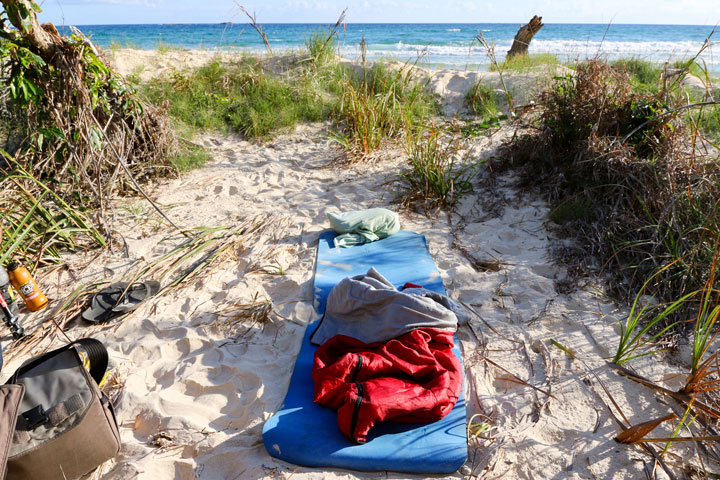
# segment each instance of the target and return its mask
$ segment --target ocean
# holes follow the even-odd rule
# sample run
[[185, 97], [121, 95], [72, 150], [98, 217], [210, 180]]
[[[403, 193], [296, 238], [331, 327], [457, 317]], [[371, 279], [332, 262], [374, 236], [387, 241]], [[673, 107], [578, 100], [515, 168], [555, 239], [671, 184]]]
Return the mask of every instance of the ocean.
[[[340, 54], [348, 58], [360, 58], [360, 40], [365, 38], [368, 60], [390, 58], [403, 61], [416, 61], [431, 68], [484, 69], [490, 64], [487, 54], [474, 40], [479, 31], [494, 45], [497, 57], [502, 60], [520, 24], [362, 24], [352, 23], [340, 28], [338, 42]], [[609, 60], [632, 57], [661, 63], [690, 58], [698, 52], [714, 28], [707, 26], [672, 25], [656, 25], [546, 24], [530, 44], [530, 53], [550, 53], [556, 55], [563, 61], [582, 59], [599, 55]], [[214, 50], [237, 50], [255, 53], [265, 51], [261, 38], [248, 24], [230, 24], [110, 25], [77, 26], [96, 43], [104, 48], [123, 47], [150, 49], [162, 46]], [[264, 24], [263, 28], [275, 53], [303, 49], [307, 37], [316, 31], [328, 31], [329, 24]], [[710, 47], [702, 56], [710, 71], [720, 72], [720, 58], [715, 57]], [[719, 32], [712, 43], [720, 42]]]

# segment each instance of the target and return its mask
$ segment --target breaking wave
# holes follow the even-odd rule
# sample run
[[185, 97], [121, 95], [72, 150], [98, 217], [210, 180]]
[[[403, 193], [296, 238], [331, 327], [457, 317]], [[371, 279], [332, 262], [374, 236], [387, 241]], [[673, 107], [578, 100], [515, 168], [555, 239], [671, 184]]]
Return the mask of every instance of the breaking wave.
[[[702, 46], [702, 42], [690, 41], [647, 41], [643, 42], [558, 40], [534, 40], [530, 48], [531, 53], [547, 53], [556, 55], [559, 59], [565, 61], [580, 60], [598, 55], [610, 60], [633, 57], [655, 62], [673, 61], [694, 56]], [[471, 41], [458, 42], [446, 45], [406, 43], [400, 41], [393, 45], [383, 44], [367, 44], [367, 54], [369, 59], [392, 58], [401, 60], [414, 59], [420, 54], [425, 55], [425, 61], [460, 65], [470, 62], [475, 63], [487, 63], [486, 50]], [[495, 45], [495, 54], [502, 59], [512, 42], [500, 42]], [[709, 54], [703, 57], [712, 70], [720, 70], [720, 58], [714, 58]], [[340, 49], [343, 56], [353, 57], [360, 52], [356, 46], [347, 45]]]

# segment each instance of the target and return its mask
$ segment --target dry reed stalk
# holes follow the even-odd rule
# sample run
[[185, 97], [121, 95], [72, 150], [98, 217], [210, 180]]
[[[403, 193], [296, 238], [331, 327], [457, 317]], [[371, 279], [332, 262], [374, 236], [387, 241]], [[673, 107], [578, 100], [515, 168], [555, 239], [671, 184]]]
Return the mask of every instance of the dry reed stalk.
[[229, 305], [216, 313], [217, 317], [210, 325], [218, 329], [226, 336], [233, 338], [234, 341], [245, 337], [252, 332], [255, 327], [259, 326], [263, 333], [266, 326], [275, 322], [279, 316], [274, 310], [273, 302], [267, 298], [259, 299], [259, 293], [256, 292], [251, 300], [245, 303], [237, 302]]
[[346, 14], [348, 8], [346, 7], [341, 13], [338, 19], [335, 24], [331, 27], [325, 40], [319, 50], [322, 51], [326, 51], [330, 45], [337, 33], [338, 28], [345, 23]]
[[256, 20], [255, 12], [251, 15], [245, 8], [244, 6], [240, 4], [236, 0], [236, 4], [240, 12], [246, 15], [250, 19], [251, 25], [261, 37], [267, 50], [270, 55], [273, 55], [273, 52], [266, 34], [263, 31], [262, 25], [258, 24]]
[[237, 260], [245, 251], [248, 245], [255, 245], [263, 235], [277, 238], [287, 221], [287, 217], [276, 215], [260, 215], [244, 219], [232, 227], [201, 227], [191, 230], [192, 236], [175, 247], [167, 253], [150, 261], [142, 260], [125, 276], [124, 281], [131, 283], [141, 278], [152, 278], [162, 282], [164, 286], [161, 292], [183, 285], [189, 285], [217, 269], [228, 260]]

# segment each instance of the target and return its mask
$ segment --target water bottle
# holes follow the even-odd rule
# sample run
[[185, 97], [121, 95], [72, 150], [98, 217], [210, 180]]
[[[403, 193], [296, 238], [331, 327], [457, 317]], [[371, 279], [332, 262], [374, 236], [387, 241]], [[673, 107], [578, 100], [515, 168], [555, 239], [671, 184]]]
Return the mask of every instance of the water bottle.
[[12, 262], [8, 265], [8, 269], [10, 282], [15, 291], [19, 293], [25, 302], [29, 310], [33, 312], [40, 310], [46, 307], [48, 303], [47, 297], [42, 293], [28, 270], [20, 265], [16, 262]]

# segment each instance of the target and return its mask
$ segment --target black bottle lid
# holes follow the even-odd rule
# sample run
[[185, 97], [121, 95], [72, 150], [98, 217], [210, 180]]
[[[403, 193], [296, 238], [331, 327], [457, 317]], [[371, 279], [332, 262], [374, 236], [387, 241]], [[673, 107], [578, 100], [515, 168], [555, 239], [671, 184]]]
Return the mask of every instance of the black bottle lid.
[[9, 271], [13, 271], [20, 267], [19, 263], [15, 261], [11, 261], [7, 266], [7, 270]]

